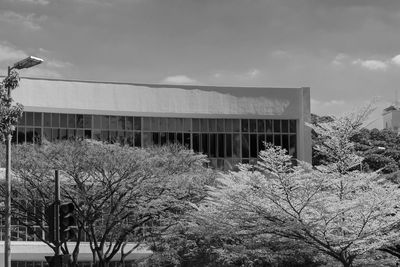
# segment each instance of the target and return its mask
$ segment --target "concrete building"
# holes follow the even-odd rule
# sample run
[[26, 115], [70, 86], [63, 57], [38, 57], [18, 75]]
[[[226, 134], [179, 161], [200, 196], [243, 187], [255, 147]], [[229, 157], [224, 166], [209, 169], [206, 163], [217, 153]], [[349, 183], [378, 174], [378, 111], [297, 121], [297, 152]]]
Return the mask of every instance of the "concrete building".
[[[239, 162], [255, 162], [259, 151], [263, 148], [264, 141], [285, 147], [289, 153], [300, 160], [311, 162], [311, 131], [304, 124], [310, 120], [310, 89], [302, 87], [298, 88], [282, 88], [250, 87], [148, 84], [80, 81], [49, 79], [22, 78], [20, 85], [13, 93], [14, 100], [24, 105], [25, 111], [13, 137], [13, 143], [34, 142], [44, 138], [50, 141], [72, 138], [88, 138], [136, 146], [146, 146], [170, 143], [180, 143], [195, 151], [206, 153], [209, 157], [211, 166], [222, 169], [230, 169]], [[19, 247], [27, 244], [12, 241], [13, 250], [17, 251]]]
[[383, 118], [383, 128], [385, 129], [389, 129], [397, 133], [399, 133], [400, 127], [400, 109], [397, 107], [393, 105], [384, 109], [382, 114]]

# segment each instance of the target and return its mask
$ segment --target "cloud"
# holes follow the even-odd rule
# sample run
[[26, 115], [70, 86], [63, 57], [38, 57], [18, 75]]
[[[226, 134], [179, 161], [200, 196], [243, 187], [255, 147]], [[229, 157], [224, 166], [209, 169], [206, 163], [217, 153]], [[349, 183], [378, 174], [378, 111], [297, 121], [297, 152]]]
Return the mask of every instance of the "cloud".
[[164, 81], [161, 82], [165, 83], [170, 84], [198, 84], [198, 81], [195, 80], [185, 75], [176, 75], [174, 76], [169, 76], [162, 80]]
[[0, 62], [7, 61], [13, 61], [20, 60], [28, 56], [27, 55], [24, 51], [23, 51], [13, 47], [10, 45], [6, 43], [0, 43]]
[[388, 69], [388, 62], [379, 60], [367, 60], [357, 59], [352, 62], [353, 64], [361, 66], [363, 68], [374, 71], [384, 71]]
[[335, 58], [332, 60], [331, 64], [335, 66], [343, 66], [348, 59], [349, 58], [348, 55], [347, 55], [343, 53], [338, 53], [340, 54], [337, 54]]
[[251, 79], [255, 78], [255, 77], [259, 76], [260, 72], [260, 70], [256, 69], [251, 69], [253, 70], [249, 70], [245, 75]]
[[47, 66], [50, 68], [65, 68], [72, 67], [73, 65], [72, 63], [68, 62], [61, 61], [57, 60], [47, 60], [49, 61], [45, 61]]
[[12, 24], [17, 24], [21, 25], [26, 28], [32, 30], [37, 30], [41, 29], [41, 27], [38, 23], [42, 22], [47, 19], [47, 17], [42, 15], [43, 16], [37, 16], [33, 13], [25, 15], [20, 14], [12, 11], [5, 11], [1, 13], [0, 14], [0, 21]]
[[312, 107], [318, 106], [323, 107], [329, 107], [343, 105], [345, 104], [345, 101], [341, 100], [337, 100], [321, 101], [311, 98], [310, 103]]
[[47, 0], [8, 0], [11, 2], [16, 2], [25, 3], [41, 5], [47, 5], [51, 2]]
[[400, 66], [400, 54], [395, 56], [391, 59], [391, 62], [396, 65]]
[[246, 81], [253, 80], [260, 76], [261, 72], [259, 69], [255, 68], [243, 72], [239, 73], [237, 73], [224, 71], [220, 71], [213, 74], [212, 73], [212, 78], [221, 80], [222, 79], [232, 82], [233, 81]]

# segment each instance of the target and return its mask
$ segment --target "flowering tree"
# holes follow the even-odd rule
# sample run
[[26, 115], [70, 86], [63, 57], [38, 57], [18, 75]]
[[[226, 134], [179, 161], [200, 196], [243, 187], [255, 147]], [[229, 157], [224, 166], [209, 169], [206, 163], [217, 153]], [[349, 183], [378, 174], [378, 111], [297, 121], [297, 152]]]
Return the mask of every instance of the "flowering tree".
[[400, 190], [394, 185], [379, 178], [378, 173], [362, 173], [357, 168], [363, 158], [356, 155], [350, 137], [358, 132], [371, 109], [367, 108], [360, 112], [312, 127], [324, 141], [317, 149], [326, 155], [328, 164], [315, 167], [301, 161], [293, 166], [291, 157], [285, 151], [278, 147], [267, 146], [266, 150], [260, 152], [259, 160], [256, 166], [240, 165], [240, 172], [223, 175], [220, 180], [221, 186], [213, 189], [211, 200], [201, 208], [201, 213], [243, 233], [256, 236], [263, 235], [281, 236], [305, 243], [340, 262], [345, 266], [352, 266], [355, 259], [364, 253], [381, 247], [384, 243], [396, 237], [397, 233], [390, 230], [400, 217], [396, 209], [400, 194]]
[[[30, 145], [23, 146], [16, 150], [15, 170], [20, 182], [13, 204], [20, 223], [32, 229], [41, 227], [43, 231], [47, 231], [42, 207], [52, 202], [51, 188], [53, 184], [52, 177], [54, 169], [60, 169], [62, 200], [75, 203], [79, 231], [76, 245], [73, 252], [73, 265], [78, 259], [80, 238], [86, 238], [92, 250], [93, 262], [98, 266], [108, 266], [117, 253], [121, 253], [121, 263], [140, 244], [147, 245], [153, 233], [159, 234], [178, 222], [184, 211], [191, 208], [191, 202], [196, 202], [204, 185], [209, 172], [203, 165], [206, 161], [205, 156], [195, 154], [191, 151], [175, 146], [142, 149], [109, 145], [91, 141], [81, 141], [77, 142], [69, 142], [51, 143], [40, 146]], [[45, 240], [39, 231], [37, 238], [45, 242], [54, 249], [54, 245]], [[28, 209], [35, 203], [42, 209]], [[68, 249], [65, 245], [62, 249], [63, 253], [69, 253]]]

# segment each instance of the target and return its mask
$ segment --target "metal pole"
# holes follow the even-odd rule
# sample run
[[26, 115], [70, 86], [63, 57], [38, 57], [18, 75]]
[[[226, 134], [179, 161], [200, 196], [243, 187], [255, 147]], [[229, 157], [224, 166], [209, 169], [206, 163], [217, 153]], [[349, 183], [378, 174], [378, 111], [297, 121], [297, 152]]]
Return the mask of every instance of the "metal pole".
[[55, 240], [56, 250], [55, 254], [56, 256], [60, 255], [60, 220], [59, 216], [60, 198], [60, 187], [59, 174], [59, 170], [55, 170], [55, 193], [54, 212], [54, 217], [55, 222], [54, 226], [55, 230]]
[[[12, 139], [10, 128], [7, 134], [6, 141], [6, 166], [5, 181], [6, 185], [5, 202], [5, 230], [4, 251], [4, 267], [11, 267], [11, 181], [10, 177], [11, 167], [11, 137]], [[11, 88], [8, 87], [7, 90], [8, 98], [11, 99]], [[12, 68], [8, 67], [8, 78], [10, 75], [11, 69]]]

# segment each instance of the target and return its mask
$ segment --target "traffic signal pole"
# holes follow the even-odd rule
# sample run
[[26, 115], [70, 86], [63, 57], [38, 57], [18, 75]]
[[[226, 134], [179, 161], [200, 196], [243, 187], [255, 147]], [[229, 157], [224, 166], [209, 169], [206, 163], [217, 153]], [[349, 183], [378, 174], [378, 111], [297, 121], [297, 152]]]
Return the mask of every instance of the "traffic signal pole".
[[54, 210], [54, 222], [55, 234], [54, 239], [56, 247], [55, 255], [57, 256], [60, 255], [60, 215], [59, 213], [61, 201], [60, 198], [60, 185], [59, 174], [59, 170], [55, 170], [55, 191]]

